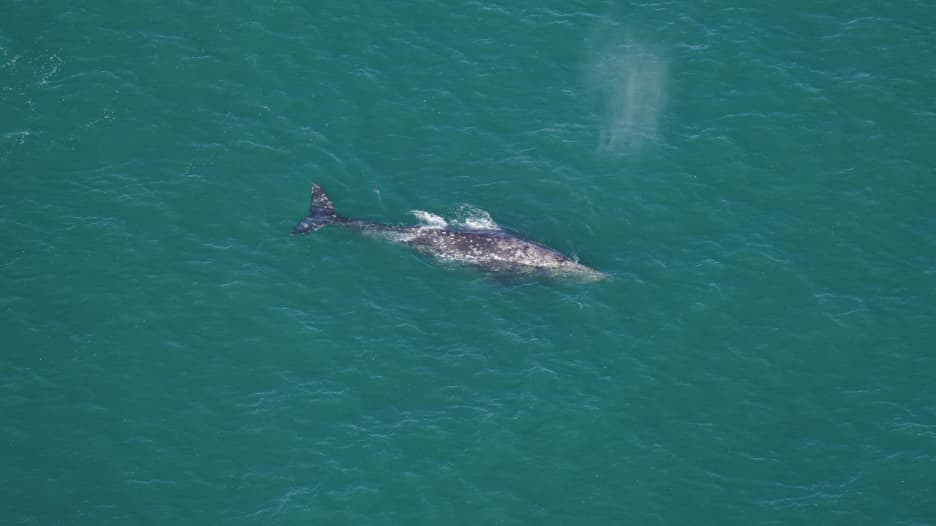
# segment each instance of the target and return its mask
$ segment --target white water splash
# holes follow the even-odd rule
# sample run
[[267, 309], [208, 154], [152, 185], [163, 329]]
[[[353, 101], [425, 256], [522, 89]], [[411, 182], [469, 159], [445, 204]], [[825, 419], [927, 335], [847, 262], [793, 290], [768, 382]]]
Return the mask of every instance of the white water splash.
[[469, 230], [500, 230], [499, 225], [493, 220], [488, 212], [484, 210], [470, 205], [465, 204], [457, 207], [454, 212], [453, 217], [448, 220], [439, 215], [421, 210], [411, 210], [410, 213], [417, 217], [423, 225], [423, 228], [440, 229], [448, 228], [451, 225], [458, 229]]
[[420, 210], [411, 210], [410, 212], [415, 216], [428, 228], [444, 229], [444, 228], [448, 227], [448, 222], [441, 216]]
[[464, 204], [459, 206], [456, 210], [454, 222], [459, 226], [465, 229], [472, 230], [500, 230], [500, 226], [494, 221], [489, 213], [484, 210], [471, 205]]

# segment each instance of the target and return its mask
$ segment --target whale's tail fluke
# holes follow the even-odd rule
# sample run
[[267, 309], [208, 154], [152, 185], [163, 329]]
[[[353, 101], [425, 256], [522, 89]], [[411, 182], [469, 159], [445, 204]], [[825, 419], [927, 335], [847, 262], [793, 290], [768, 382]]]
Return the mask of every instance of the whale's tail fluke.
[[320, 186], [313, 184], [312, 188], [310, 208], [308, 216], [302, 219], [292, 230], [291, 235], [299, 235], [315, 231], [327, 225], [342, 221], [345, 219], [338, 216], [330, 199]]

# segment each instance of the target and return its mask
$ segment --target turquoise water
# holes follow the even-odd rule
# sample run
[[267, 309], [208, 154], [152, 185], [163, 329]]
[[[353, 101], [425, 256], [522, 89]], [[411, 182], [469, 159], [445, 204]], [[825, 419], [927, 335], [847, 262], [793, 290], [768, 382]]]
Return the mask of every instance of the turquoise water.
[[[742, 9], [725, 2], [623, 5], [616, 2], [380, 2], [368, 7], [290, 2], [86, 3], [7, 1], [0, 8], [0, 495], [1, 524], [936, 524], [936, 402], [933, 345], [936, 335], [936, 13], [927, 2], [766, 4]], [[471, 209], [613, 276], [597, 284], [505, 279], [440, 264], [403, 248], [332, 227], [299, 239], [286, 235], [305, 210], [312, 181], [326, 187], [341, 214], [388, 223], [417, 224], [410, 209], [456, 218]]]

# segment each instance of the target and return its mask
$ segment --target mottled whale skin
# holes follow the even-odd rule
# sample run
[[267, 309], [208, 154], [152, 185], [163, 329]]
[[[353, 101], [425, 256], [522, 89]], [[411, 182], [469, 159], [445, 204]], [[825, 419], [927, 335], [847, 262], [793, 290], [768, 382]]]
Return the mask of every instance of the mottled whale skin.
[[557, 251], [511, 233], [499, 230], [466, 230], [428, 226], [408, 227], [387, 225], [349, 219], [338, 215], [329, 197], [318, 185], [313, 183], [309, 215], [301, 220], [292, 231], [290, 235], [300, 235], [315, 231], [330, 224], [338, 225], [403, 244], [419, 252], [431, 255], [441, 260], [474, 265], [493, 272], [575, 278], [590, 281], [606, 279], [606, 275], [588, 267]]

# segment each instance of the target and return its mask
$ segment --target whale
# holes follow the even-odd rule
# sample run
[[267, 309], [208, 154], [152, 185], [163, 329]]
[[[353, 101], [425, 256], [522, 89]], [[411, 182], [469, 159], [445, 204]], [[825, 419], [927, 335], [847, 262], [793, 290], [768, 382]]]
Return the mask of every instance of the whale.
[[522, 276], [541, 276], [551, 278], [569, 278], [587, 281], [597, 281], [607, 279], [607, 275], [580, 263], [574, 258], [514, 233], [495, 228], [456, 228], [446, 225], [397, 226], [353, 219], [338, 214], [329, 196], [319, 185], [313, 183], [308, 215], [300, 220], [291, 231], [292, 236], [307, 235], [331, 224], [404, 245], [420, 253], [431, 256], [441, 261], [476, 267], [495, 273]]

